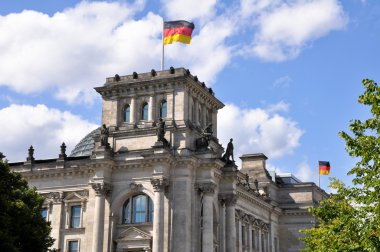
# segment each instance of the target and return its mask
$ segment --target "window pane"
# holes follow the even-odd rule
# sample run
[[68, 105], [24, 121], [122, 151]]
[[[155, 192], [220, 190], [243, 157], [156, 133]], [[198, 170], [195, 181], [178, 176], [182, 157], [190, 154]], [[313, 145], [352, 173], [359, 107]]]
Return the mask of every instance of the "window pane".
[[124, 109], [124, 122], [130, 122], [130, 106], [128, 105], [126, 105]]
[[130, 212], [130, 203], [128, 199], [128, 202], [124, 205], [123, 214], [123, 223], [131, 223]]
[[133, 198], [134, 203], [134, 207], [135, 211], [146, 211], [146, 196], [144, 195], [138, 195]]
[[147, 206], [147, 196], [143, 195], [139, 195], [134, 197], [133, 198], [133, 222], [135, 223], [139, 223], [146, 222]]
[[81, 206], [72, 206], [71, 209], [71, 218], [70, 227], [73, 228], [79, 228], [80, 226], [80, 218], [81, 210]]
[[69, 252], [78, 252], [79, 250], [79, 246], [77, 245], [79, 245], [78, 241], [69, 241]]
[[47, 208], [43, 208], [41, 211], [41, 216], [42, 214], [43, 220], [44, 218], [46, 222], [47, 220], [48, 212]]
[[142, 109], [142, 120], [148, 120], [148, 104], [146, 103], [144, 103]]
[[160, 112], [160, 117], [162, 118], [166, 118], [167, 116], [167, 103], [164, 99], [161, 103]]

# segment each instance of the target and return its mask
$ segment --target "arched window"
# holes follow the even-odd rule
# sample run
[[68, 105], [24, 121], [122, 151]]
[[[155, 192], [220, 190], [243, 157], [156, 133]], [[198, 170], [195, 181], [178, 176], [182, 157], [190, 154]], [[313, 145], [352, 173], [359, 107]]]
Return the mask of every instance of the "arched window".
[[148, 120], [148, 103], [146, 102], [144, 102], [142, 106], [141, 119], [144, 120]]
[[167, 116], [167, 104], [166, 100], [162, 100], [160, 106], [160, 118], [166, 118]]
[[124, 106], [123, 115], [123, 121], [129, 123], [130, 121], [130, 105], [128, 104]]
[[123, 219], [122, 223], [124, 224], [143, 223], [148, 222], [152, 222], [153, 220], [153, 215], [154, 207], [153, 202], [150, 197], [144, 194], [138, 194], [140, 195], [135, 195], [129, 198], [128, 198], [123, 207]]

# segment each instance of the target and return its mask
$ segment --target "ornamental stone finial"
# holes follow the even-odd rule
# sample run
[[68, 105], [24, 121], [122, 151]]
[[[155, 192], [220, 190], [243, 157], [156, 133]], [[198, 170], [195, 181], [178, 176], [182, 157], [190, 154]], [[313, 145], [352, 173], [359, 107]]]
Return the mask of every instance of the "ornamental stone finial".
[[34, 153], [34, 149], [33, 146], [29, 146], [31, 147], [28, 149], [28, 154], [27, 161], [33, 162], [34, 160], [34, 155], [33, 157]]
[[155, 192], [163, 192], [168, 185], [169, 184], [167, 178], [151, 178], [151, 183], [153, 187]]
[[60, 147], [60, 151], [61, 151], [59, 155], [59, 159], [65, 159], [67, 157], [66, 152], [66, 146], [64, 142], [63, 142], [61, 146]]

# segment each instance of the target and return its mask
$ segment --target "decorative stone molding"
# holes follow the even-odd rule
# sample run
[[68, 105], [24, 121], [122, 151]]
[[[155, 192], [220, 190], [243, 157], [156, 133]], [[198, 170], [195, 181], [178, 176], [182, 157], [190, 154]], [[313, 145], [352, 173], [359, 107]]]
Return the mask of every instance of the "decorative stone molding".
[[54, 203], [61, 203], [64, 197], [64, 196], [63, 192], [51, 192], [43, 195], [47, 201]]
[[143, 187], [142, 184], [138, 184], [134, 182], [131, 182], [129, 186], [131, 191], [135, 193], [138, 193], [143, 191]]
[[112, 185], [110, 183], [102, 182], [96, 182], [90, 184], [96, 193], [97, 196], [107, 196], [111, 193], [112, 189]]
[[167, 178], [151, 178], [151, 183], [153, 187], [155, 192], [163, 192], [168, 185], [169, 184]]
[[209, 194], [213, 194], [215, 192], [216, 184], [212, 182], [207, 182], [205, 183], [198, 183], [197, 186], [200, 191], [206, 194], [208, 193]]

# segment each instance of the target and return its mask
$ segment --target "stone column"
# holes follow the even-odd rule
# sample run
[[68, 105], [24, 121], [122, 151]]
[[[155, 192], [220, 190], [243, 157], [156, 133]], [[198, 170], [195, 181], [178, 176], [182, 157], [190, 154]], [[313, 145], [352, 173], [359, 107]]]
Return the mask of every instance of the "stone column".
[[114, 244], [113, 240], [114, 240], [115, 227], [117, 223], [118, 217], [118, 216], [113, 213], [111, 213], [109, 217], [110, 221], [110, 229], [109, 238], [109, 242], [108, 247], [109, 245], [109, 250], [110, 252], [114, 251]]
[[225, 248], [225, 217], [226, 213], [225, 208], [225, 200], [223, 199], [221, 200], [220, 201], [220, 205], [219, 222], [220, 223], [219, 230], [219, 250], [220, 252], [224, 252], [226, 251]]
[[262, 252], [264, 248], [262, 246], [262, 230], [260, 229], [258, 230], [259, 234], [258, 236], [259, 240], [258, 238], [259, 247], [259, 251]]
[[153, 229], [153, 252], [163, 252], [164, 250], [164, 214], [164, 201], [165, 197], [164, 193], [167, 186], [168, 182], [166, 178], [152, 178], [151, 181], [155, 192], [154, 201], [154, 206]]
[[136, 121], [136, 98], [134, 97], [131, 98], [130, 111], [130, 123], [135, 123]]
[[248, 231], [247, 240], [247, 251], [249, 251], [249, 252], [254, 250], [254, 248], [252, 246], [252, 228], [250, 224], [248, 227], [247, 225], [247, 233]]
[[101, 252], [103, 251], [104, 229], [104, 220], [105, 202], [105, 198], [111, 191], [112, 186], [110, 184], [102, 182], [97, 182], [99, 183], [93, 183], [91, 184], [96, 194], [95, 197], [94, 218], [93, 227], [93, 229], [92, 252]]
[[237, 225], [236, 225], [238, 229], [237, 231], [238, 237], [237, 235], [238, 243], [237, 241], [238, 247], [238, 252], [243, 252], [242, 245], [243, 245], [242, 242], [243, 235], [242, 230], [242, 223], [240, 219], [238, 219]]
[[153, 95], [149, 97], [148, 114], [148, 121], [154, 121], [155, 119], [155, 110], [156, 106], [155, 102], [155, 98]]
[[199, 189], [202, 191], [203, 195], [203, 216], [202, 239], [202, 251], [213, 251], [213, 238], [214, 234], [213, 229], [213, 202], [215, 189], [216, 185], [214, 183], [210, 182], [209, 183], [205, 183], [199, 184]]
[[213, 135], [216, 136], [217, 136], [217, 113], [218, 113], [216, 109], [214, 112], [213, 110], [211, 117], [213, 118], [211, 118], [213, 126], [212, 125], [213, 129], [212, 127], [213, 131]]
[[236, 202], [237, 200], [236, 195], [230, 195], [225, 198], [226, 206], [226, 251], [231, 252], [236, 252], [236, 233], [235, 214], [235, 208]]

